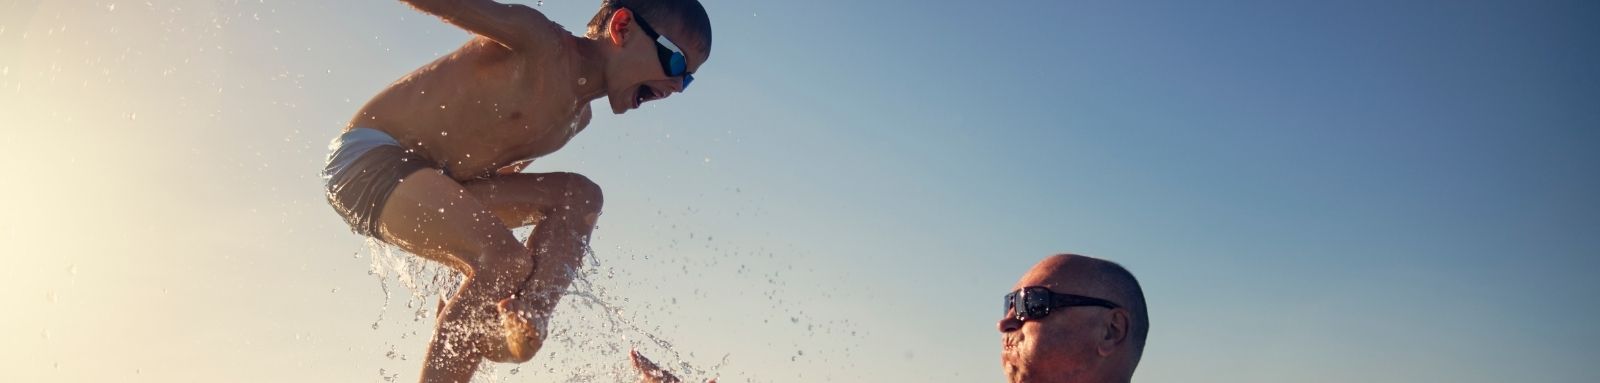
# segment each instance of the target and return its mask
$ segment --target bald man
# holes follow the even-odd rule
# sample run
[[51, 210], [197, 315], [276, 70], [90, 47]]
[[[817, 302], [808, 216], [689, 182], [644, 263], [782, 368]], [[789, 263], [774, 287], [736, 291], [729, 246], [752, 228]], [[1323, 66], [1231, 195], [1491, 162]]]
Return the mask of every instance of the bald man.
[[1006, 296], [1005, 318], [997, 323], [1003, 342], [1002, 363], [1009, 382], [1016, 383], [1095, 383], [1129, 382], [1140, 359], [1149, 327], [1148, 315], [1142, 291], [1135, 277], [1120, 265], [1109, 261], [1074, 254], [1059, 254], [1044, 259], [1027, 272]]

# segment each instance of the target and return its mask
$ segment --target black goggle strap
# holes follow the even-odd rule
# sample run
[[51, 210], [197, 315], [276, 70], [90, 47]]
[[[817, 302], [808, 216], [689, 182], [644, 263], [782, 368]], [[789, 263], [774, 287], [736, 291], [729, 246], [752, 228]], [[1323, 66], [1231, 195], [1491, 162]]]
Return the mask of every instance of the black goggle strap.
[[[658, 55], [662, 58], [664, 68], [669, 75], [677, 76], [686, 74], [686, 56], [681, 48], [663, 35], [658, 32], [643, 19], [635, 15], [633, 19], [650, 38], [657, 43]], [[675, 54], [677, 57], [677, 65], [683, 65], [683, 68], [671, 68], [669, 67], [673, 61]]]

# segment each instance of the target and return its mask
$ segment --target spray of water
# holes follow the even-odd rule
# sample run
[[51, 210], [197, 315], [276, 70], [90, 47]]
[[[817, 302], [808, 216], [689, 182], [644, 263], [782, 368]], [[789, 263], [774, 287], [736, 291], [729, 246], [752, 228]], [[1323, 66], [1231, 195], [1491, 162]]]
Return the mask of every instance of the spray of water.
[[[715, 365], [703, 368], [693, 363], [665, 336], [646, 329], [647, 324], [627, 317], [623, 308], [614, 302], [626, 302], [625, 298], [613, 297], [605, 288], [594, 283], [595, 278], [613, 279], [616, 272], [601, 267], [600, 259], [591, 249], [586, 253], [584, 266], [574, 276], [573, 282], [553, 316], [544, 349], [534, 360], [522, 365], [502, 365], [486, 362], [481, 366], [473, 381], [486, 382], [502, 382], [531, 371], [537, 373], [540, 381], [591, 382], [631, 382], [639, 374], [625, 363], [627, 352], [632, 349], [641, 350], [683, 376], [705, 376], [726, 364], [727, 356]], [[460, 275], [447, 267], [406, 254], [375, 240], [368, 239], [366, 249], [372, 260], [368, 273], [377, 278], [385, 299], [370, 327], [375, 330], [383, 327], [396, 291], [404, 291], [404, 305], [410, 321], [430, 325], [435, 320], [440, 302], [447, 301], [463, 281]], [[406, 361], [421, 360], [421, 350], [404, 350], [402, 345], [388, 343], [385, 355], [388, 359]], [[383, 381], [398, 381], [399, 373], [380, 368], [378, 374]], [[412, 331], [401, 335], [401, 339], [417, 336], [427, 337], [432, 334]]]

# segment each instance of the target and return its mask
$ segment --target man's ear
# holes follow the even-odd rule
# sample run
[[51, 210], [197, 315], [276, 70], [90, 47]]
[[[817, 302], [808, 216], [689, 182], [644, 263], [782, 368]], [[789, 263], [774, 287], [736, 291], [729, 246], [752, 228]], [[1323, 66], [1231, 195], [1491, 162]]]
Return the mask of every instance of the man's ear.
[[1104, 356], [1109, 356], [1128, 339], [1131, 320], [1126, 309], [1119, 308], [1109, 310], [1102, 318], [1103, 322], [1103, 333], [1102, 338], [1097, 344], [1097, 350], [1099, 355]]
[[608, 36], [613, 44], [617, 46], [622, 46], [627, 41], [629, 28], [632, 24], [632, 11], [627, 8], [617, 8], [614, 12], [607, 25]]

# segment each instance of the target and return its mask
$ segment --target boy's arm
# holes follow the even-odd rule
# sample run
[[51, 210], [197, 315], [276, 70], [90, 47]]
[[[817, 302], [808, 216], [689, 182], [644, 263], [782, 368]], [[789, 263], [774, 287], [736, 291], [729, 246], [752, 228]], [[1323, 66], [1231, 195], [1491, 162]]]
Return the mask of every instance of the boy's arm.
[[491, 0], [400, 0], [421, 11], [440, 17], [447, 22], [496, 42], [514, 51], [523, 51], [553, 47], [565, 31], [537, 10], [521, 4], [504, 4]]

